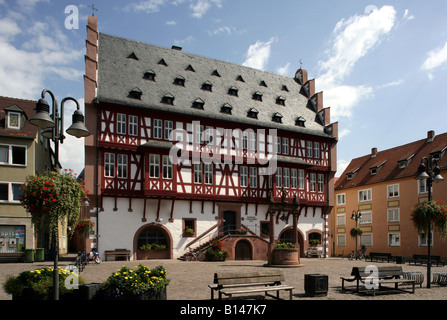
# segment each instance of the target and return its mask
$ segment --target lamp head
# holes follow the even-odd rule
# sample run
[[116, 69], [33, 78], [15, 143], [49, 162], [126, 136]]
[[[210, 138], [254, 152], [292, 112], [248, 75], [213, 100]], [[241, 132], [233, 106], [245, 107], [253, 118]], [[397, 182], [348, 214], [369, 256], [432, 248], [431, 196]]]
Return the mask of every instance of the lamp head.
[[42, 98], [37, 102], [36, 107], [36, 109], [35, 107], [36, 113], [29, 121], [31, 124], [39, 127], [43, 129], [56, 127], [55, 126], [55, 122], [51, 117], [49, 113], [50, 107], [46, 99]]
[[84, 123], [84, 117], [81, 111], [76, 109], [72, 117], [72, 125], [65, 131], [69, 134], [78, 138], [85, 137], [89, 136], [90, 134]]

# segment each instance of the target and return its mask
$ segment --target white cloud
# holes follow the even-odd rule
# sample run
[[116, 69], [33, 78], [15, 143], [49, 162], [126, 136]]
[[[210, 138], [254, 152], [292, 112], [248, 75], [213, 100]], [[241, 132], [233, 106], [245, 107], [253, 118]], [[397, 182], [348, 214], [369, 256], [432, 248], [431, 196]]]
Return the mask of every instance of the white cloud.
[[171, 21], [166, 21], [166, 24], [169, 25], [176, 25], [177, 24], [176, 21], [170, 20]]
[[246, 60], [242, 64], [242, 65], [262, 70], [266, 68], [271, 51], [271, 45], [278, 40], [273, 37], [266, 42], [258, 41], [254, 44], [249, 47], [246, 56]]
[[444, 65], [447, 65], [447, 42], [446, 42], [443, 47], [437, 48], [432, 50], [427, 54], [428, 56], [424, 62], [421, 67], [422, 69], [423, 70], [428, 72], [428, 76], [431, 80], [433, 78], [433, 74], [432, 72], [436, 69]]
[[404, 19], [413, 20], [415, 19], [414, 15], [409, 14], [409, 10], [407, 9], [406, 9], [403, 16]]
[[125, 10], [142, 11], [146, 13], [154, 13], [159, 12], [161, 6], [163, 5], [168, 1], [164, 0], [144, 0], [146, 1], [141, 1], [137, 3], [131, 3], [125, 7]]
[[278, 67], [276, 70], [277, 73], [281, 75], [287, 76], [289, 74], [290, 70], [290, 64], [289, 62], [283, 66]]
[[319, 63], [319, 67], [321, 74], [317, 80], [317, 88], [324, 91], [325, 106], [326, 105], [331, 107], [331, 118], [335, 119], [352, 116], [352, 110], [361, 100], [369, 98], [373, 95], [373, 88], [361, 85], [353, 86], [344, 84], [343, 80], [353, 71], [355, 64], [381, 42], [386, 35], [390, 33], [395, 23], [396, 12], [392, 6], [383, 6], [382, 8], [373, 11], [367, 15], [356, 15], [349, 18], [347, 20], [343, 19], [337, 23], [333, 31], [333, 35], [334, 39], [331, 47], [327, 52], [327, 58]]
[[337, 170], [335, 175], [336, 177], [340, 177], [341, 175], [348, 166], [350, 162], [351, 161], [348, 161], [340, 159], [340, 160], [337, 161]]
[[219, 8], [223, 7], [222, 6], [222, 0], [197, 0], [196, 2], [191, 4], [190, 7], [193, 11], [193, 12], [192, 16], [196, 18], [202, 18], [205, 13], [211, 8], [212, 4], [214, 4]]

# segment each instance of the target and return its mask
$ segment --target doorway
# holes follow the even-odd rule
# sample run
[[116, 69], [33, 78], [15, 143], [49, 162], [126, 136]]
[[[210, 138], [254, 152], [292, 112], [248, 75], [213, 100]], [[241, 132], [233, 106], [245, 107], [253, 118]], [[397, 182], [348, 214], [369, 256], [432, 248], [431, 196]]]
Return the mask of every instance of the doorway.
[[236, 243], [235, 252], [235, 260], [252, 260], [251, 248], [251, 244], [246, 240], [240, 240]]
[[223, 216], [223, 231], [225, 235], [227, 235], [235, 232], [236, 228], [236, 212], [232, 211], [224, 211]]

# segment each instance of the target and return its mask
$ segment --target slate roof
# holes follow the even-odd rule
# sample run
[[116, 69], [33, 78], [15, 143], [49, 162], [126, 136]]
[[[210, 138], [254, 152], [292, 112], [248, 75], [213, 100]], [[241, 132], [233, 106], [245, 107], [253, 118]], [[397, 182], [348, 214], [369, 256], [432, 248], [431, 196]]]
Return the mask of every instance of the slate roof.
[[[311, 99], [300, 92], [302, 85], [293, 78], [284, 76], [184, 52], [176, 48], [166, 48], [110, 35], [99, 33], [98, 48], [98, 78], [97, 101], [152, 109], [243, 123], [250, 125], [280, 129], [327, 137], [333, 137], [325, 128], [320, 114], [312, 109]], [[258, 119], [248, 118], [247, 113], [252, 107], [258, 111]], [[162, 102], [164, 96], [174, 97], [173, 106]], [[301, 116], [305, 121], [305, 128], [296, 125], [295, 120]], [[273, 115], [279, 111], [282, 123], [272, 121]], [[220, 112], [224, 104], [230, 106], [231, 114]], [[228, 95], [229, 89], [235, 87], [238, 91], [238, 96]], [[203, 109], [191, 107], [195, 101], [204, 103]], [[155, 81], [145, 79], [145, 73], [155, 74]], [[184, 86], [173, 84], [176, 78], [184, 79]], [[262, 95], [262, 101], [253, 100], [253, 95], [258, 92]], [[285, 106], [277, 103], [278, 98], [285, 100]], [[211, 91], [205, 90], [203, 84], [211, 85]], [[128, 95], [133, 91], [133, 97]]]
[[24, 123], [21, 130], [7, 128], [6, 119], [6, 110], [20, 112], [24, 113], [25, 119], [27, 120], [32, 117], [35, 113], [35, 108], [37, 101], [19, 99], [7, 97], [0, 96], [0, 136], [7, 136], [23, 138], [35, 138], [37, 134], [37, 127], [32, 125], [27, 121]]
[[[335, 190], [337, 191], [345, 189], [359, 187], [381, 182], [410, 177], [415, 177], [418, 171], [419, 166], [423, 157], [429, 157], [430, 154], [439, 154], [440, 158], [438, 165], [442, 171], [447, 169], [447, 158], [444, 154], [447, 149], [447, 133], [435, 135], [433, 139], [429, 139], [430, 131], [426, 138], [393, 148], [375, 153], [376, 152], [357, 158], [353, 159], [335, 184]], [[378, 168], [377, 174], [371, 174], [371, 168]], [[351, 179], [347, 179], [349, 173], [355, 173]], [[400, 162], [406, 162], [405, 166], [400, 167]]]

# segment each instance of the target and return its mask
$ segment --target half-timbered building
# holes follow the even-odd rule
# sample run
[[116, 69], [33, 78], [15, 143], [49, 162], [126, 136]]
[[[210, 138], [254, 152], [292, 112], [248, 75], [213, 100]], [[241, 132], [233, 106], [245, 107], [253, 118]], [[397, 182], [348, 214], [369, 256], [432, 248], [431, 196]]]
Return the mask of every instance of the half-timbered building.
[[[323, 92], [315, 92], [315, 80], [308, 80], [306, 71], [300, 68], [292, 78], [184, 52], [180, 47], [165, 48], [98, 32], [96, 17], [89, 17], [86, 46], [85, 101], [86, 124], [92, 135], [85, 140], [85, 177], [91, 193], [89, 213], [96, 222], [96, 233], [90, 236], [89, 245], [98, 247], [100, 253], [122, 247], [130, 250], [132, 259], [159, 258], [179, 258], [188, 250], [225, 235], [224, 246], [230, 253], [230, 259], [266, 259], [268, 247], [272, 240], [297, 241], [303, 254], [311, 238], [318, 239], [324, 246], [325, 223], [333, 204], [332, 194], [336, 159], [337, 123], [330, 124], [329, 108], [323, 108]], [[270, 202], [298, 202], [297, 212], [269, 211]], [[155, 243], [166, 250], [140, 251], [140, 246]], [[296, 217], [297, 235], [292, 234], [292, 216]]]

